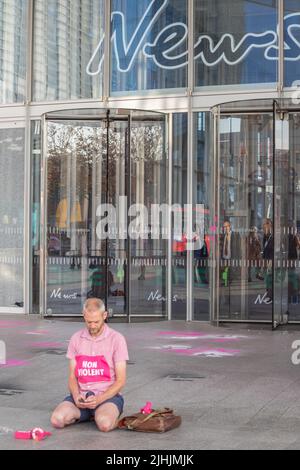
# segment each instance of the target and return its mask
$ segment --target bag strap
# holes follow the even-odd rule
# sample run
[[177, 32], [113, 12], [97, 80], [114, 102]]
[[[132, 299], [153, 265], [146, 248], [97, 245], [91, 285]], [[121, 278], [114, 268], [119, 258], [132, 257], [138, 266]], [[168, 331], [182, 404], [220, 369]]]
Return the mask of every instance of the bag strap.
[[131, 430], [133, 430], [135, 425], [138, 424], [136, 423], [142, 424], [146, 422], [153, 417], [158, 416], [164, 414], [169, 414], [173, 413], [173, 410], [168, 408], [163, 408], [165, 409], [151, 411], [153, 412], [149, 414], [145, 417], [145, 418], [141, 420], [141, 418], [139, 417], [135, 419], [132, 423], [127, 425], [127, 428]]

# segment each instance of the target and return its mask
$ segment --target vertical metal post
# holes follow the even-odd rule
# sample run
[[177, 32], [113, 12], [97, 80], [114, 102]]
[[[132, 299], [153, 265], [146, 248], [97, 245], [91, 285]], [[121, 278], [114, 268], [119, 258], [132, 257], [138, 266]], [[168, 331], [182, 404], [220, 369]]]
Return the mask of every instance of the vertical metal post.
[[275, 319], [275, 295], [274, 297], [276, 287], [275, 282], [275, 263], [276, 241], [277, 234], [276, 231], [277, 227], [276, 210], [277, 206], [276, 199], [276, 141], [277, 104], [276, 100], [273, 100], [273, 248], [272, 271], [272, 295], [273, 299], [272, 304], [272, 329], [276, 329], [276, 327], [280, 325], [277, 321], [277, 316]]
[[210, 275], [211, 282], [210, 293], [210, 315], [211, 323], [219, 327], [219, 292], [220, 264], [219, 262], [220, 258], [219, 245], [220, 223], [219, 210], [220, 199], [219, 190], [220, 186], [219, 163], [219, 156], [220, 154], [218, 132], [218, 125], [220, 118], [220, 111], [219, 107], [213, 109], [213, 135], [212, 142], [213, 140], [212, 159], [212, 169], [211, 173], [212, 177], [211, 192], [211, 198], [212, 202], [211, 211], [211, 226], [217, 228], [214, 232], [214, 240], [212, 244], [212, 249]]
[[[167, 269], [167, 300], [168, 298], [167, 307], [167, 314], [169, 322], [172, 318], [172, 304], [173, 306], [172, 297], [173, 297], [172, 292], [172, 232], [172, 212], [173, 211], [169, 210], [168, 223], [168, 236]], [[168, 203], [170, 209], [173, 203], [173, 180], [172, 178], [173, 166], [173, 116], [174, 115], [170, 114], [167, 122], [168, 126], [168, 166], [167, 164], [168, 171]]]
[[[105, 203], [108, 204], [109, 202], [109, 167], [110, 145], [110, 110], [107, 110], [106, 119], [106, 133], [107, 137], [106, 150], [106, 178], [105, 199]], [[108, 279], [109, 281], [108, 274], [108, 259], [109, 239], [108, 234], [107, 232], [107, 237], [105, 243], [105, 301], [106, 309], [108, 306]], [[110, 227], [106, 227], [109, 229], [110, 231]]]
[[[193, 152], [193, 102], [194, 80], [194, 4], [194, 0], [188, 0], [188, 32], [189, 30], [188, 41], [189, 58], [188, 67], [188, 151], [188, 169], [187, 173], [188, 187], [187, 201], [189, 209], [194, 205], [193, 197], [193, 178], [194, 174], [193, 169], [194, 165]], [[193, 317], [194, 299], [193, 300], [194, 282], [194, 265], [193, 250], [187, 250], [187, 321], [192, 321]]]
[[42, 132], [41, 147], [42, 151], [41, 166], [41, 198], [40, 202], [41, 212], [40, 237], [40, 315], [47, 315], [47, 266], [46, 268], [47, 256], [46, 252], [47, 248], [47, 135], [48, 123], [45, 114], [42, 119], [41, 134]]
[[32, 198], [31, 170], [32, 166], [31, 157], [31, 132], [30, 109], [31, 98], [32, 78], [32, 63], [33, 41], [33, 0], [28, 0], [27, 19], [27, 41], [26, 64], [26, 91], [25, 114], [25, 149], [24, 172], [24, 223], [23, 227], [24, 235], [23, 240], [24, 248], [23, 281], [24, 311], [25, 314], [32, 312], [32, 290], [33, 284], [32, 271], [32, 239], [31, 220]]
[[[126, 308], [127, 322], [130, 323], [131, 321], [130, 309], [131, 305], [131, 286], [130, 282], [131, 274], [131, 240], [129, 231], [130, 221], [129, 210], [127, 213], [127, 221], [126, 256], [126, 261], [125, 259], [126, 266], [125, 273], [126, 271], [125, 287], [126, 297], [125, 295], [126, 303]], [[127, 142], [125, 148], [125, 190], [128, 204], [127, 208], [131, 207], [131, 135], [132, 115], [131, 111], [128, 117]]]

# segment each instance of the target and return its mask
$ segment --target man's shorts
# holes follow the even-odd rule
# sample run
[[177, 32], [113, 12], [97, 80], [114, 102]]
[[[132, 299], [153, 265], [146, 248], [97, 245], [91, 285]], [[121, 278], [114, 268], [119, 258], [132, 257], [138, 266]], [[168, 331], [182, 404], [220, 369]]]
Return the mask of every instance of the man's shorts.
[[[124, 405], [124, 401], [123, 397], [119, 394], [118, 394], [113, 397], [100, 404], [97, 408], [93, 409], [80, 409], [80, 417], [78, 421], [79, 422], [84, 422], [89, 421], [94, 418], [95, 414], [95, 412], [98, 408], [107, 403], [112, 403], [117, 406], [117, 407], [119, 411], [119, 416], [122, 414]], [[75, 405], [75, 402], [72, 395], [68, 395], [63, 401], [66, 401], [71, 403]]]

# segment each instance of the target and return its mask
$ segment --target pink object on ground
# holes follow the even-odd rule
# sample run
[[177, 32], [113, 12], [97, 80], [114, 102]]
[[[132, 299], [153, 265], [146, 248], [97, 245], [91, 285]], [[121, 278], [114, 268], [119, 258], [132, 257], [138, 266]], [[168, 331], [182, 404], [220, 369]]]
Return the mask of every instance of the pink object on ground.
[[47, 437], [52, 435], [52, 433], [45, 431], [41, 428], [34, 428], [33, 430], [29, 431], [16, 431], [14, 437], [15, 435], [15, 439], [22, 440], [30, 440], [32, 439], [38, 441], [44, 440]]
[[141, 413], [146, 414], [151, 414], [152, 410], [152, 404], [151, 402], [147, 402], [145, 406], [145, 408], [144, 406], [141, 410], [140, 409]]
[[25, 440], [29, 440], [32, 439], [32, 432], [30, 431], [16, 431], [14, 435], [15, 437], [15, 439]]

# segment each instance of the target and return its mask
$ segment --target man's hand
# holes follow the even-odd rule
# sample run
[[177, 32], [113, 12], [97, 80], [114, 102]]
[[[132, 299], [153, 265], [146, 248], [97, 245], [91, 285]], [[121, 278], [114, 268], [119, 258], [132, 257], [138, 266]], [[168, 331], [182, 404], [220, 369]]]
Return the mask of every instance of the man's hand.
[[100, 404], [95, 395], [94, 395], [87, 398], [84, 403], [85, 407], [85, 408], [92, 409], [96, 409], [96, 407]]
[[73, 397], [75, 402], [76, 407], [78, 407], [80, 409], [85, 409], [89, 407], [86, 405], [86, 401], [82, 395], [78, 395], [75, 397]]

